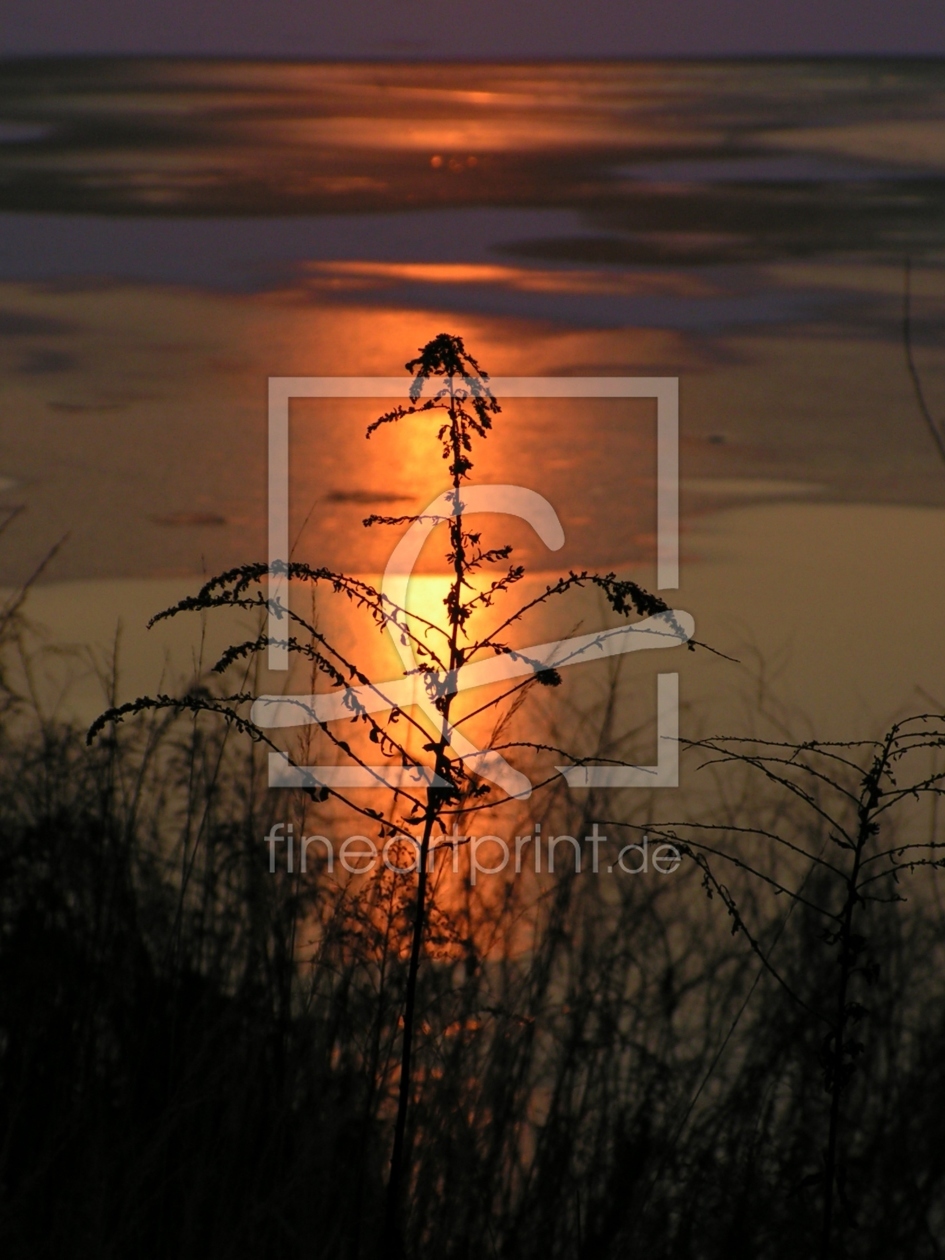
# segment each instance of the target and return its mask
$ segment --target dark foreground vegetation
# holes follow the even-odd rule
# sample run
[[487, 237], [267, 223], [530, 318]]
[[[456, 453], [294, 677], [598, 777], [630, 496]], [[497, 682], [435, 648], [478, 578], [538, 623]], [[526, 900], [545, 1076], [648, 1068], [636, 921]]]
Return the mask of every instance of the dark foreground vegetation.
[[[97, 740], [38, 717], [7, 692], [0, 734], [0, 1249], [10, 1258], [181, 1260], [288, 1257], [545, 1260], [933, 1257], [945, 1250], [945, 982], [937, 814], [945, 734], [942, 718], [914, 718], [875, 743], [848, 746], [708, 740], [690, 747], [688, 775], [706, 783], [687, 821], [654, 818], [654, 795], [573, 793], [553, 774], [540, 804], [504, 805], [508, 837], [544, 819], [556, 833], [582, 837], [601, 825], [600, 874], [562, 862], [555, 872], [470, 881], [468, 860], [422, 887], [414, 874], [340, 875], [314, 847], [306, 870], [271, 860], [264, 839], [274, 822], [294, 824], [295, 836], [366, 831], [337, 792], [267, 790], [260, 733], [202, 681], [180, 702], [140, 703], [129, 722], [104, 721]], [[442, 780], [394, 827], [396, 803], [376, 821], [378, 835], [463, 823], [484, 804], [477, 782], [452, 755], [445, 725], [432, 748]], [[677, 844], [684, 861], [673, 877], [606, 872], [622, 846], [646, 836]], [[463, 568], [478, 547], [457, 513], [450, 528], [457, 578], [447, 603], [451, 668], [463, 662]], [[450, 373], [444, 432], [458, 497], [467, 466]], [[619, 737], [603, 737], [601, 710], [595, 754], [619, 762], [632, 756]], [[370, 721], [363, 738], [410, 758], [408, 745]], [[559, 750], [552, 720], [544, 749], [505, 738], [521, 759]], [[324, 639], [309, 626], [312, 669], [331, 673]], [[262, 638], [226, 657], [231, 672], [268, 645]], [[561, 698], [557, 722], [573, 737], [583, 724]], [[261, 577], [229, 576], [243, 595]]]
[[[6, 1257], [354, 1257], [375, 1255], [382, 1223], [404, 979], [402, 888], [392, 879], [346, 892], [317, 871], [304, 879], [267, 871], [268, 799], [242, 750], [216, 734], [157, 725], [87, 751], [79, 734], [49, 728], [3, 749], [0, 1007], [1, 1247]], [[606, 881], [565, 871], [544, 881], [529, 950], [502, 947], [525, 912], [515, 893], [487, 913], [470, 898], [438, 926], [422, 975], [408, 1221], [408, 1253], [420, 1257], [796, 1257], [816, 1254], [821, 1227], [823, 1158], [831, 1098], [824, 1088], [823, 1030], [735, 935], [718, 899], [705, 900], [692, 862], [671, 881]], [[941, 911], [932, 896], [909, 901], [869, 906], [869, 954], [876, 970], [858, 1032], [866, 1047], [845, 1092], [838, 1256], [937, 1257], [943, 1245], [945, 1058]], [[812, 1007], [828, 1002], [838, 964], [813, 913], [777, 900], [755, 907], [758, 934], [792, 992]], [[793, 826], [785, 806], [755, 798], [752, 808]], [[829, 896], [813, 875], [806, 893]]]

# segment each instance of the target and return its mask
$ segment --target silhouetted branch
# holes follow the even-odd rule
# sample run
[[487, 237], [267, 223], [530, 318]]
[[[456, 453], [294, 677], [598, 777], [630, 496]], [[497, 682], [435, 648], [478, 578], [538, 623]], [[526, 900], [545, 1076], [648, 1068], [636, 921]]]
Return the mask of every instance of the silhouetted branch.
[[945, 460], [945, 433], [942, 426], [934, 417], [926, 399], [922, 381], [915, 363], [912, 342], [911, 289], [911, 259], [907, 257], [904, 270], [903, 317], [903, 339], [907, 368], [920, 412], [935, 443], [940, 456]]

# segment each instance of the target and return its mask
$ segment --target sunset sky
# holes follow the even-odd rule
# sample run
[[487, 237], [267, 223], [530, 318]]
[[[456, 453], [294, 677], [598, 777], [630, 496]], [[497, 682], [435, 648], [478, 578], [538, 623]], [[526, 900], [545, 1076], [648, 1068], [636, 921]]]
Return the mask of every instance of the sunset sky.
[[56, 53], [149, 53], [334, 57], [568, 57], [761, 54], [942, 54], [945, 50], [945, 10], [940, 0], [716, 0], [592, 0], [579, 4], [572, 0], [196, 0], [131, 0], [5, 0], [0, 13], [0, 51], [5, 55]]

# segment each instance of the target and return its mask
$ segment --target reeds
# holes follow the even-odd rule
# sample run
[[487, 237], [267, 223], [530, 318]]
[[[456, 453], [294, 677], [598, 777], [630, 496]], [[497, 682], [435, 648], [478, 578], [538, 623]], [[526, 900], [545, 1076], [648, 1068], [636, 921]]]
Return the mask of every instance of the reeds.
[[[89, 751], [76, 733], [48, 729], [4, 752], [0, 1101], [3, 1123], [3, 1251], [12, 1256], [373, 1256], [383, 1239], [384, 1197], [397, 1091], [410, 901], [394, 877], [339, 885], [323, 868], [270, 875], [263, 838], [270, 821], [258, 758], [183, 719], [127, 733]], [[623, 1256], [638, 1249], [689, 1257], [799, 1255], [816, 1251], [823, 1212], [823, 1153], [834, 1095], [823, 1088], [824, 1030], [805, 1007], [831, 1009], [838, 964], [814, 911], [756, 891], [744, 871], [725, 884], [781, 982], [702, 895], [695, 863], [669, 880], [608, 880], [567, 869], [495, 892], [484, 885], [431, 911], [427, 952], [419, 975], [405, 1244], [412, 1256]], [[938, 1117], [945, 1098], [941, 915], [932, 896], [869, 906], [869, 952], [876, 960], [857, 1071], [844, 1088], [842, 1238], [848, 1256], [933, 1256], [943, 1231]], [[744, 808], [773, 815], [791, 842], [818, 845], [824, 835], [759, 787]], [[558, 818], [578, 835], [603, 802], [569, 815], [562, 796]], [[831, 891], [815, 870], [803, 886], [811, 901]], [[299, 795], [294, 809], [326, 809]]]
[[[380, 748], [415, 761], [428, 754], [448, 787], [379, 810], [319, 789], [266, 792], [265, 740], [246, 715], [245, 663], [269, 642], [261, 635], [227, 653], [219, 674], [107, 714], [93, 743], [9, 700], [0, 753], [0, 1246], [12, 1257], [372, 1257], [398, 1249], [413, 1257], [581, 1260], [642, 1254], [680, 1257], [939, 1256], [945, 1238], [938, 1116], [945, 1101], [942, 915], [931, 883], [907, 902], [867, 890], [936, 869], [938, 817], [921, 810], [942, 782], [934, 760], [916, 774], [906, 764], [939, 753], [940, 720], [899, 728], [871, 747], [703, 742], [690, 748], [691, 771], [708, 756], [724, 790], [693, 819], [658, 823], [651, 803], [614, 805], [592, 792], [574, 797], [551, 775], [540, 812], [560, 835], [605, 831], [597, 875], [570, 862], [472, 883], [467, 849], [425, 884], [383, 868], [369, 878], [330, 870], [317, 844], [305, 864], [272, 863], [264, 838], [274, 823], [292, 821], [296, 837], [328, 832], [353, 816], [382, 836], [416, 835], [420, 845], [495, 808], [449, 750], [450, 704], [438, 705], [444, 726], [425, 751], [355, 712], [363, 743], [325, 732], [355, 762]], [[643, 833], [675, 842], [687, 860], [669, 879], [609, 872], [623, 843]], [[267, 607], [257, 565], [210, 584], [186, 607]], [[345, 671], [316, 623], [295, 615], [299, 653], [335, 686], [371, 680]], [[502, 736], [538, 783], [563, 742], [550, 718], [544, 741]], [[607, 574], [600, 587], [617, 613], [654, 611], [645, 593]], [[384, 625], [395, 614], [374, 591], [320, 575]], [[457, 493], [465, 457], [450, 396], [445, 434]], [[461, 564], [446, 609], [452, 631], [466, 618]], [[478, 548], [458, 516], [451, 527], [452, 556]], [[532, 827], [532, 817], [506, 803], [507, 834]], [[607, 759], [633, 760], [627, 738], [608, 736]], [[461, 636], [448, 634], [449, 667], [460, 667]], [[884, 878], [867, 886], [867, 865]]]

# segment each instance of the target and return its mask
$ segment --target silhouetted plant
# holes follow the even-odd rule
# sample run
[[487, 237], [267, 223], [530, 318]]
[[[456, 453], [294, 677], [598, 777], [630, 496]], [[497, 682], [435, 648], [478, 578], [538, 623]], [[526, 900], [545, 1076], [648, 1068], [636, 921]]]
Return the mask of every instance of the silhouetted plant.
[[[442, 626], [400, 605], [362, 579], [297, 562], [240, 566], [207, 582], [200, 591], [154, 619], [220, 608], [275, 613], [292, 628], [282, 639], [265, 632], [228, 648], [214, 669], [219, 674], [277, 644], [307, 662], [314, 673], [342, 692], [350, 721], [365, 728], [369, 745], [360, 750], [321, 722], [321, 729], [345, 760], [367, 770], [368, 746], [432, 779], [425, 792], [394, 786], [389, 810], [363, 805], [332, 784], [312, 785], [312, 799], [334, 798], [375, 825], [381, 838], [414, 845], [416, 885], [407, 915], [409, 936], [408, 961], [404, 990], [398, 1098], [392, 1138], [385, 1235], [391, 1255], [402, 1249], [407, 1123], [412, 1094], [418, 975], [429, 918], [428, 859], [436, 837], [447, 834], [449, 821], [493, 805], [494, 793], [475, 774], [481, 756], [458, 729], [470, 716], [501, 711], [508, 700], [517, 705], [528, 685], [557, 686], [561, 675], [545, 662], [530, 662], [506, 640], [508, 629], [553, 598], [590, 585], [600, 591], [616, 615], [653, 617], [653, 630], [682, 643], [686, 638], [664, 601], [617, 575], [572, 571], [511, 612], [494, 629], [478, 632], [478, 616], [523, 579], [524, 567], [509, 563], [511, 546], [485, 547], [481, 532], [466, 528], [462, 488], [473, 468], [474, 444], [487, 437], [500, 407], [489, 388], [488, 377], [458, 337], [443, 333], [431, 340], [406, 367], [413, 374], [408, 403], [388, 412], [368, 426], [367, 437], [383, 426], [422, 416], [432, 418], [450, 480], [445, 512], [432, 516], [367, 517], [365, 525], [410, 526], [423, 522], [448, 524], [450, 581]], [[364, 690], [380, 689], [355, 658], [345, 655], [330, 637], [294, 607], [278, 605], [260, 585], [275, 571], [298, 584], [326, 586], [367, 614], [381, 631], [390, 627], [414, 652], [435, 726], [431, 732], [420, 718], [396, 708], [380, 723], [362, 700]], [[186, 695], [145, 697], [102, 713], [90, 730], [89, 739], [126, 717], [164, 709], [216, 714], [254, 740], [276, 748], [269, 735], [244, 710], [254, 697], [246, 692], [216, 696], [199, 687]], [[475, 659], [514, 654], [528, 666], [526, 679], [459, 718], [454, 713], [457, 691], [451, 680]], [[578, 763], [575, 754], [527, 740], [493, 746], [489, 755], [500, 760], [507, 748], [554, 751]], [[478, 592], [471, 581], [482, 569], [502, 564], [504, 571]], [[312, 719], [315, 711], [300, 703], [299, 722]], [[539, 786], [556, 780], [552, 771]]]
[[[922, 765], [945, 747], [945, 724], [940, 716], [925, 713], [896, 723], [877, 741], [795, 743], [742, 738], [711, 738], [688, 743], [692, 750], [709, 754], [705, 764], [744, 766], [804, 808], [811, 825], [800, 835], [776, 816], [769, 824], [750, 817], [724, 821], [650, 825], [649, 832], [671, 841], [698, 866], [708, 898], [718, 897], [730, 917], [732, 934], [743, 936], [765, 969], [823, 1033], [818, 1056], [829, 1104], [821, 1169], [807, 1174], [797, 1186], [822, 1188], [822, 1220], [818, 1255], [829, 1260], [836, 1241], [843, 1251], [843, 1237], [856, 1223], [843, 1146], [843, 1099], [868, 1047], [869, 995], [881, 974], [881, 943], [871, 938], [870, 909], [906, 900], [898, 889], [903, 876], [945, 867], [945, 844], [933, 833], [918, 839], [914, 817], [895, 818], [898, 806], [945, 795], [945, 771]], [[809, 939], [800, 946], [809, 972], [801, 980], [787, 979], [772, 957], [783, 927], [768, 907], [758, 911], [758, 888], [801, 909], [815, 940], [835, 955], [832, 973], [816, 967], [814, 944]], [[731, 872], [744, 876], [750, 896], [732, 891]], [[835, 1220], [838, 1197], [844, 1214], [839, 1231]], [[896, 835], [895, 822], [913, 831], [904, 837]], [[758, 796], [751, 796], [753, 811], [757, 816]], [[762, 928], [752, 927], [752, 916], [761, 920]]]
[[[941, 749], [941, 719], [902, 724], [875, 746], [701, 741], [721, 785], [687, 821], [659, 822], [652, 799], [575, 798], [544, 762], [574, 742], [595, 761], [628, 762], [628, 734], [607, 727], [618, 697], [557, 690], [542, 744], [500, 733], [491, 748], [521, 757], [560, 829], [578, 837], [612, 813], [600, 864], [616, 863], [620, 827], [675, 841], [688, 859], [671, 881], [585, 879], [568, 867], [481, 887], [456, 880], [445, 903], [437, 884], [385, 870], [371, 880], [338, 881], [311, 852], [308, 870], [267, 870], [259, 849], [276, 807], [265, 778], [270, 732], [251, 721], [249, 676], [269, 638], [261, 633], [227, 650], [214, 677], [104, 714], [93, 748], [53, 721], [0, 733], [0, 1245], [12, 1256], [210, 1260], [217, 1255], [365, 1257], [383, 1249], [457, 1260], [488, 1254], [539, 1260], [666, 1254], [685, 1260], [789, 1260], [832, 1247], [852, 1258], [935, 1257], [945, 1244], [944, 1169], [937, 1118], [945, 1104], [945, 933], [935, 887], [905, 906], [890, 883], [940, 862], [937, 817], [922, 835], [913, 795], [937, 799], [941, 776], [909, 766]], [[507, 632], [520, 612], [477, 634], [485, 594], [497, 599], [520, 580], [509, 555], [484, 547], [458, 512], [445, 510], [452, 574], [442, 626], [407, 612], [364, 581], [294, 563], [282, 569], [301, 585], [326, 587], [410, 641], [436, 721], [393, 711], [383, 724], [352, 702], [375, 684], [314, 619], [282, 606], [283, 645], [351, 704], [348, 731], [317, 727], [314, 737], [360, 768], [378, 758], [439, 774], [429, 791], [394, 788], [383, 810], [319, 783], [278, 795], [299, 836], [354, 813], [413, 854], [498, 801], [447, 737], [472, 717], [443, 683], [451, 665], [508, 652]], [[435, 340], [414, 363], [414, 396], [380, 423], [436, 421], [450, 473], [452, 506], [461, 501], [475, 446], [496, 418], [487, 380], [460, 345]], [[174, 609], [270, 611], [265, 564], [232, 570]], [[611, 575], [570, 573], [536, 601], [593, 583], [619, 615], [645, 613], [672, 630], [661, 602]], [[499, 700], [504, 712], [557, 676], [536, 666]], [[502, 566], [496, 582], [474, 580], [490, 561]], [[399, 1171], [391, 1158], [399, 1125]]]
[[[260, 839], [274, 819], [260, 747], [227, 737], [227, 726], [167, 710], [111, 730], [90, 749], [77, 733], [49, 721], [0, 731], [0, 1248], [15, 1260], [136, 1255], [144, 1260], [322, 1256], [358, 1260], [377, 1254], [389, 1164], [412, 898], [394, 874], [344, 886], [313, 860], [304, 876], [260, 862]], [[790, 994], [829, 1016], [835, 1011], [837, 965], [819, 913], [772, 891], [732, 863], [709, 860], [783, 986], [700, 892], [701, 868], [691, 859], [669, 880], [585, 878], [566, 863], [553, 874], [451, 889], [447, 915], [434, 887], [418, 990], [406, 1240], [410, 1255], [461, 1260], [493, 1254], [524, 1260], [620, 1260], [629, 1254], [673, 1255], [681, 1260], [790, 1260], [817, 1252], [823, 1190], [802, 1183], [821, 1166], [830, 1105], [819, 1061], [827, 1028]], [[945, 1104], [945, 929], [934, 886], [923, 897], [858, 906], [880, 973], [869, 988], [866, 1049], [844, 1091], [840, 1145], [861, 1228], [842, 1227], [850, 1260], [934, 1259], [945, 1241], [945, 1167], [938, 1121]], [[739, 760], [717, 767], [719, 794], [701, 793], [698, 820], [745, 846], [732, 856], [756, 861], [815, 904], [840, 909], [842, 888], [789, 848], [762, 852], [738, 825], [774, 833], [813, 854], [830, 851], [827, 823], [800, 797]], [[577, 837], [606, 816], [654, 827], [651, 793], [638, 800], [571, 794], [562, 779], [550, 787], [545, 815]], [[601, 725], [600, 697], [559, 689], [546, 719], [551, 743]], [[306, 833], [330, 828], [336, 804], [294, 790], [279, 795], [278, 815]], [[926, 834], [901, 834], [896, 845], [937, 840], [939, 821], [925, 818]], [[617, 830], [609, 827], [600, 865], [617, 862]], [[594, 751], [615, 759], [628, 753], [615, 737]]]

